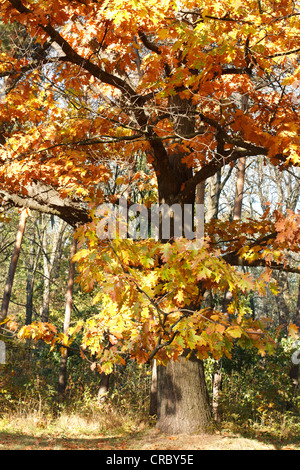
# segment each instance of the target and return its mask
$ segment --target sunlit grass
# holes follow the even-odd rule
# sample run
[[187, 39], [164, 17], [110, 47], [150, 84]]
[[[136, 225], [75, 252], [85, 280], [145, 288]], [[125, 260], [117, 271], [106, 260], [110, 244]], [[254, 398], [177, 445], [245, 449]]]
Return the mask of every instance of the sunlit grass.
[[0, 418], [0, 432], [5, 433], [19, 434], [20, 433], [35, 436], [55, 435], [57, 437], [73, 438], [78, 437], [97, 437], [101, 436], [110, 437], [115, 437], [138, 431], [144, 429], [148, 425], [141, 418], [130, 413], [127, 414], [124, 410], [120, 411], [110, 405], [106, 405], [90, 410], [85, 410], [81, 413], [65, 409], [56, 414], [47, 413], [42, 410], [32, 410], [24, 408], [23, 410], [7, 412]]

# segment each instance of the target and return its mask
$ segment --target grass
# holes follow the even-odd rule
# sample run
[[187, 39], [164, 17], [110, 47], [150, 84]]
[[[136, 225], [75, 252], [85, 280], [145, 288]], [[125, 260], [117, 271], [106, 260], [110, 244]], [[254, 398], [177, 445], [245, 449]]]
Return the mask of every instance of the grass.
[[277, 449], [300, 450], [300, 433], [296, 435], [290, 427], [281, 428], [281, 435], [277, 428], [272, 429], [267, 426], [250, 425], [239, 426], [227, 423], [210, 435], [192, 435], [168, 436], [161, 433], [149, 422], [147, 417], [121, 410], [108, 403], [102, 407], [96, 406], [78, 411], [65, 409], [56, 414], [43, 411], [42, 407], [32, 408], [25, 406], [17, 410], [5, 412], [0, 419], [0, 450], [79, 450], [83, 449], [96, 450], [163, 450], [195, 450], [199, 449], [218, 450], [272, 450]]
[[41, 412], [36, 410], [30, 411], [14, 412], [6, 413], [0, 420], [0, 450], [53, 449], [53, 450], [72, 449], [113, 449], [124, 448], [127, 439], [132, 433], [136, 434], [145, 428], [144, 423], [133, 420], [132, 416], [121, 414], [109, 407], [105, 407], [105, 409], [93, 411], [92, 413], [79, 413], [63, 411], [57, 416]]

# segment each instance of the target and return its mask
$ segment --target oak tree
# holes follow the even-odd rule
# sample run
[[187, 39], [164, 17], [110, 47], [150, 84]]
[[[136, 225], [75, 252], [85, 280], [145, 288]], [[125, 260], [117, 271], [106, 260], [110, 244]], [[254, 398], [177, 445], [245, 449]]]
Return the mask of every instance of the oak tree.
[[[272, 269], [298, 273], [298, 266], [288, 264], [287, 251], [299, 252], [299, 215], [289, 210], [285, 213], [267, 210], [258, 220], [213, 220], [205, 226], [205, 238], [201, 247], [184, 239], [172, 239], [173, 226], [170, 239], [131, 240], [127, 239], [102, 240], [97, 237], [97, 207], [105, 201], [105, 186], [109, 180], [113, 162], [129, 169], [134, 156], [145, 156], [154, 173], [153, 184], [159, 204], [195, 205], [196, 187], [223, 169], [251, 157], [262, 157], [284, 172], [300, 163], [298, 82], [300, 77], [299, 6], [295, 1], [235, 0], [202, 1], [188, 0], [68, 0], [1, 0], [1, 22], [23, 25], [36, 46], [19, 55], [4, 48], [0, 56], [0, 72], [5, 89], [0, 107], [1, 140], [0, 193], [3, 202], [57, 215], [77, 229], [78, 250], [76, 257], [82, 287], [87, 290], [95, 289], [95, 303], [99, 302], [99, 314], [69, 330], [70, 342], [80, 327], [83, 332], [83, 347], [96, 357], [95, 365], [100, 371], [109, 373], [114, 363], [123, 361], [125, 352], [140, 363], [158, 360], [158, 427], [167, 432], [191, 432], [209, 427], [210, 415], [202, 361], [210, 354], [217, 359], [224, 354], [229, 357], [233, 344], [256, 347], [263, 355], [273, 345], [264, 327], [266, 322], [251, 319], [242, 294], [254, 290], [263, 293]], [[216, 308], [204, 308], [205, 293], [210, 290], [233, 293], [226, 312]], [[29, 325], [22, 336], [32, 334], [54, 343], [62, 338], [51, 325]], [[142, 175], [129, 173], [118, 181], [121, 190], [112, 202], [116, 202], [132, 178], [137, 181]], [[241, 266], [266, 268], [258, 279], [242, 271]], [[247, 99], [247, 108], [242, 107], [243, 97]]]

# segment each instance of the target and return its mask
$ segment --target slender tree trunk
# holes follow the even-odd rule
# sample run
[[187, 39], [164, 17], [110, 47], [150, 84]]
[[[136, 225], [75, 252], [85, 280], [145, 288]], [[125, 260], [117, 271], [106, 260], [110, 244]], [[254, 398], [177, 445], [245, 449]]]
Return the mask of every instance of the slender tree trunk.
[[[216, 423], [220, 423], [222, 419], [222, 415], [221, 404], [220, 400], [222, 388], [222, 373], [221, 362], [217, 361], [214, 366], [212, 374], [212, 414], [213, 418]], [[218, 218], [219, 208], [219, 202], [222, 188], [225, 183], [221, 181], [221, 170], [214, 176], [216, 177], [210, 179], [209, 184], [208, 205], [207, 220], [216, 219]], [[211, 292], [207, 296], [206, 301], [210, 307], [213, 307], [212, 302], [212, 297]], [[229, 179], [230, 174], [226, 175]]]
[[101, 376], [100, 384], [97, 397], [98, 403], [102, 403], [104, 402], [107, 395], [109, 389], [110, 375], [111, 374], [106, 374], [102, 373]]
[[158, 366], [157, 370], [158, 384], [158, 399], [157, 428], [164, 433], [171, 434], [206, 432], [210, 430], [211, 422], [211, 415], [208, 396], [205, 379], [203, 363], [192, 353], [188, 360], [183, 356], [177, 361], [171, 361], [165, 366]]
[[241, 219], [242, 211], [242, 205], [244, 189], [245, 175], [246, 162], [246, 158], [244, 157], [238, 161], [238, 169], [236, 185], [236, 193], [234, 202], [233, 213], [233, 220], [239, 220]]
[[25, 230], [26, 222], [28, 215], [27, 209], [22, 209], [19, 222], [14, 249], [10, 264], [7, 278], [5, 286], [0, 316], [0, 321], [2, 321], [7, 317], [8, 311], [12, 290], [15, 273], [20, 253], [23, 238]]
[[[48, 322], [49, 316], [49, 312], [50, 290], [50, 271], [49, 266], [48, 255], [47, 250], [48, 252], [47, 234], [46, 223], [45, 223], [42, 234], [42, 238], [41, 242], [43, 257], [43, 289], [42, 304], [40, 310], [41, 322]], [[42, 220], [45, 218], [42, 216]]]
[[152, 416], [156, 416], [157, 414], [157, 363], [155, 359], [154, 359], [152, 363], [152, 378], [151, 383], [150, 398], [150, 402], [149, 415]]
[[[66, 299], [65, 311], [64, 326], [63, 331], [67, 335], [70, 324], [73, 300], [73, 293], [75, 273], [75, 263], [72, 259], [76, 252], [77, 245], [75, 239], [73, 239], [71, 247], [70, 258], [70, 262], [68, 282], [67, 288]], [[58, 388], [59, 401], [63, 400], [65, 392], [67, 380], [67, 366], [68, 352], [66, 348], [62, 348], [61, 353], [60, 367], [59, 371]]]
[[[32, 231], [30, 243], [30, 251], [28, 263], [28, 269], [26, 287], [26, 309], [25, 324], [29, 326], [32, 322], [33, 310], [33, 293], [34, 289], [35, 273], [38, 261], [39, 255], [39, 249], [36, 254], [35, 236], [36, 236], [35, 230], [33, 227]], [[31, 345], [32, 341], [29, 337], [26, 340], [26, 365], [30, 365], [31, 355]]]
[[291, 314], [289, 306], [290, 300], [290, 291], [288, 279], [288, 274], [279, 272], [273, 275], [276, 278], [279, 289], [280, 294], [275, 297], [276, 302], [277, 306], [278, 316], [278, 320], [279, 324], [283, 325], [283, 324], [287, 325], [292, 315]]
[[32, 323], [33, 309], [33, 294], [35, 278], [35, 274], [39, 258], [40, 250], [36, 251], [36, 247], [35, 240], [36, 234], [34, 229], [32, 229], [32, 237], [30, 241], [30, 250], [28, 264], [28, 269], [26, 287], [26, 315], [25, 324], [28, 325]]
[[209, 191], [207, 214], [207, 220], [215, 219], [218, 217], [219, 207], [219, 203], [222, 186], [221, 183], [221, 170], [219, 170], [214, 177], [210, 178], [209, 181]]
[[[42, 235], [42, 240], [41, 240], [43, 255], [43, 272], [44, 276], [43, 295], [42, 304], [40, 309], [41, 321], [44, 322], [49, 322], [50, 295], [51, 281], [55, 268], [55, 264], [57, 260], [57, 255], [60, 251], [60, 248], [64, 231], [65, 231], [66, 225], [65, 221], [60, 221], [60, 225], [57, 229], [53, 229], [53, 236], [51, 237], [52, 245], [51, 250], [49, 250], [49, 233], [47, 230], [47, 225], [48, 221], [46, 219]], [[48, 251], [50, 251], [50, 256], [48, 252]]]
[[[242, 208], [244, 192], [245, 179], [246, 165], [246, 157], [242, 157], [242, 158], [238, 160], [238, 168], [236, 184], [236, 191], [233, 210], [233, 220], [240, 220], [242, 217]], [[241, 97], [241, 107], [243, 112], [246, 113], [248, 108], [249, 100], [248, 94]]]
[[213, 373], [212, 394], [212, 411], [213, 417], [216, 423], [220, 424], [222, 420], [221, 397], [222, 390], [223, 376], [222, 370], [219, 360], [218, 362]]

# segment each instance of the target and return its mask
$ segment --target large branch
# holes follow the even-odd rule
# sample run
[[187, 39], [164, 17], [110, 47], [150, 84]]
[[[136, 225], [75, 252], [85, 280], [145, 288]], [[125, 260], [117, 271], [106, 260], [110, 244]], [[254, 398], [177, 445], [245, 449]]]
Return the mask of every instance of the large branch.
[[226, 262], [232, 266], [255, 267], [261, 267], [268, 268], [274, 270], [290, 273], [300, 274], [300, 268], [287, 265], [283, 263], [269, 262], [263, 259], [259, 259], [251, 261], [245, 259], [240, 257], [237, 253], [233, 252], [223, 256], [223, 258]]
[[[140, 39], [145, 47], [149, 50], [159, 55], [161, 55], [161, 50], [159, 46], [158, 46], [154, 43], [150, 41], [144, 32], [140, 30], [138, 33]], [[165, 63], [164, 66], [166, 76], [170, 76], [171, 72], [171, 69], [168, 63]]]
[[[217, 145], [217, 151], [214, 159], [203, 167], [190, 178], [185, 184], [181, 195], [182, 199], [195, 190], [196, 186], [203, 181], [212, 176], [223, 167], [244, 157], [257, 156], [267, 156], [269, 152], [267, 148], [262, 146], [256, 145], [241, 138], [229, 135], [221, 125], [217, 121], [206, 116], [200, 113], [199, 115], [203, 123], [215, 129]], [[224, 150], [224, 144], [230, 144], [234, 148], [231, 150]], [[280, 161], [284, 162], [286, 161], [283, 155], [278, 155], [275, 157]]]
[[265, 154], [258, 151], [251, 151], [247, 149], [243, 148], [236, 148], [236, 149], [223, 155], [217, 155], [211, 162], [207, 164], [203, 167], [188, 180], [184, 185], [182, 191], [179, 196], [183, 200], [190, 194], [194, 192], [198, 184], [206, 180], [215, 174], [225, 166], [240, 159], [240, 158], [245, 157], [258, 155]]
[[13, 205], [13, 206], [22, 208], [24, 207], [44, 213], [51, 214], [59, 217], [64, 220], [73, 227], [87, 223], [90, 219], [88, 209], [82, 202], [68, 199], [70, 198], [62, 198], [56, 190], [48, 186], [37, 183], [31, 183], [27, 188], [27, 195], [21, 194], [14, 194], [0, 188], [0, 197], [4, 203]]
[[[148, 139], [153, 151], [153, 156], [156, 164], [156, 168], [160, 173], [164, 170], [170, 171], [170, 166], [168, 161], [167, 154], [162, 143], [157, 141], [157, 135], [148, 124], [148, 118], [144, 110], [143, 106], [147, 101], [153, 97], [153, 92], [146, 95], [140, 95], [124, 80], [120, 77], [107, 72], [86, 58], [79, 55], [71, 46], [49, 22], [47, 25], [43, 24], [39, 25], [48, 35], [51, 40], [59, 45], [66, 56], [60, 59], [77, 65], [88, 72], [103, 83], [111, 86], [121, 91], [123, 98], [127, 99], [130, 103], [131, 110], [142, 132], [146, 132]], [[22, 14], [34, 15], [34, 11], [24, 6], [21, 0], [8, 0], [13, 7]]]
[[[148, 97], [144, 97], [136, 93], [136, 91], [124, 80], [118, 76], [109, 73], [99, 67], [88, 59], [83, 57], [76, 52], [71, 46], [49, 22], [47, 25], [43, 24], [39, 24], [40, 28], [47, 33], [50, 38], [60, 46], [66, 57], [66, 60], [77, 65], [90, 73], [90, 74], [104, 83], [120, 90], [125, 97], [130, 100], [132, 104], [136, 104], [137, 107], [141, 106]], [[31, 10], [24, 5], [20, 0], [8, 0], [14, 8], [22, 14], [34, 15], [34, 10]], [[142, 119], [144, 126], [147, 120], [143, 110], [139, 110], [138, 116], [141, 121]]]
[[[278, 263], [274, 261], [267, 261], [263, 258], [257, 259], [251, 261], [242, 257], [238, 254], [239, 250], [237, 250], [232, 252], [224, 254], [222, 257], [227, 263], [233, 266], [256, 267], [268, 267], [269, 269], [287, 272], [288, 273], [293, 273], [300, 274], [300, 266], [296, 267], [292, 266], [282, 263]], [[275, 240], [278, 234], [276, 231], [258, 239], [249, 245], [249, 249], [260, 246], [263, 249], [264, 246], [268, 245], [271, 241]]]

